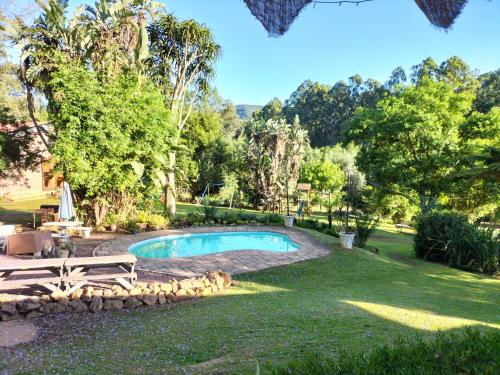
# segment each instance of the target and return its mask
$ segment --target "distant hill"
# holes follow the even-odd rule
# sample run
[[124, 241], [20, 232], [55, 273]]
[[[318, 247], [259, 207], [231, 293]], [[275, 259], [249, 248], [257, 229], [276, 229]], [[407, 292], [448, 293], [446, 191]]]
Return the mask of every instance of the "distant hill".
[[234, 106], [236, 107], [236, 111], [239, 117], [244, 120], [248, 119], [252, 114], [254, 112], [261, 109], [264, 106], [257, 105], [253, 105], [242, 104]]

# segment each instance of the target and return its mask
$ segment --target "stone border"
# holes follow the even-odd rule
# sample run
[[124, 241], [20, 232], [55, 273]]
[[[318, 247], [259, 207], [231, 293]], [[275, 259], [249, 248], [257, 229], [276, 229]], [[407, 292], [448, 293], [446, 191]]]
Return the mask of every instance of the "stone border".
[[76, 290], [68, 295], [64, 292], [59, 290], [39, 296], [29, 296], [0, 294], [0, 320], [7, 321], [23, 318], [28, 319], [46, 315], [71, 312], [78, 313], [90, 312], [95, 313], [101, 311], [120, 310], [124, 308], [134, 308], [145, 306], [163, 305], [185, 300], [202, 298], [230, 287], [233, 283], [230, 275], [222, 271], [211, 271], [200, 277], [180, 280], [172, 279], [165, 283], [153, 282], [148, 283], [137, 282], [133, 289], [127, 290], [116, 284], [108, 288], [104, 288], [89, 286]]
[[93, 256], [115, 255], [127, 253], [129, 247], [134, 244], [145, 240], [163, 236], [199, 233], [234, 232], [255, 231], [280, 233], [286, 235], [293, 241], [300, 244], [301, 248], [297, 251], [280, 253], [267, 251], [245, 250], [230, 251], [190, 257], [168, 259], [162, 258], [138, 258], [137, 269], [168, 274], [178, 277], [188, 277], [199, 276], [210, 270], [222, 270], [232, 275], [264, 269], [298, 262], [325, 256], [329, 254], [330, 250], [318, 241], [309, 236], [306, 232], [294, 229], [277, 226], [260, 226], [245, 225], [239, 226], [190, 227], [189, 228], [149, 232], [126, 236], [100, 244], [93, 252]]

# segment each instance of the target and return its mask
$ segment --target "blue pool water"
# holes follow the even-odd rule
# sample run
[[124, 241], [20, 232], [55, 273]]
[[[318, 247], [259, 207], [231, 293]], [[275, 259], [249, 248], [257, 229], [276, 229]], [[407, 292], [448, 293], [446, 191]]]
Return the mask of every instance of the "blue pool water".
[[140, 242], [133, 245], [127, 250], [138, 257], [151, 258], [168, 258], [187, 257], [236, 250], [262, 250], [274, 252], [288, 252], [298, 250], [300, 245], [290, 240], [288, 236], [282, 234], [270, 232], [226, 232], [222, 233], [208, 233], [177, 235], [156, 238]]

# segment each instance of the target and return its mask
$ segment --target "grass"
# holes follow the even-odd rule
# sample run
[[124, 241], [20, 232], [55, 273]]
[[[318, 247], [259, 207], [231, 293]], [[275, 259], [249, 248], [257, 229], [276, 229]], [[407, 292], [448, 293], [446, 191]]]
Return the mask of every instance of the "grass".
[[38, 199], [33, 199], [10, 201], [0, 201], [0, 221], [11, 224], [33, 225], [33, 218], [32, 211], [39, 209], [41, 204], [59, 204], [59, 200], [51, 198], [40, 198]]
[[469, 273], [416, 259], [412, 253], [412, 235], [395, 233], [392, 226], [383, 226], [377, 230], [373, 239], [367, 243], [380, 249], [380, 256], [361, 250], [347, 251], [339, 248], [337, 239], [315, 231], [306, 232], [333, 249], [332, 254], [324, 258], [238, 276], [239, 285], [213, 297], [175, 306], [82, 316], [77, 319], [59, 318], [43, 340], [0, 351], [0, 362], [15, 371], [61, 373], [70, 369], [74, 373], [94, 373], [97, 367], [101, 373], [216, 373], [254, 374], [258, 363], [279, 365], [316, 350], [331, 357], [343, 350], [366, 351], [380, 344], [391, 343], [399, 336], [414, 336], [418, 333], [425, 339], [431, 338], [439, 331], [460, 333], [465, 325], [487, 330], [500, 329], [500, 281], [486, 276]]

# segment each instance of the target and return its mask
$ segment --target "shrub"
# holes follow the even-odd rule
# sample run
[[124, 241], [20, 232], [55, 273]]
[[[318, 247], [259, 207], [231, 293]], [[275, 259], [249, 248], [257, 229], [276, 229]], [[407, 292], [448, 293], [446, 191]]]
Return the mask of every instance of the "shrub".
[[438, 333], [431, 341], [425, 341], [420, 337], [413, 339], [400, 338], [392, 345], [382, 345], [367, 353], [361, 352], [353, 353], [345, 351], [340, 352], [337, 358], [333, 358], [320, 354], [299, 355], [298, 359], [285, 366], [274, 367], [268, 366], [264, 374], [285, 375], [334, 375], [347, 374], [370, 375], [386, 375], [399, 374], [404, 375], [417, 374], [428, 375], [439, 374], [443, 375], [462, 374], [494, 374], [499, 372], [498, 355], [500, 348], [500, 331], [493, 330], [482, 333], [478, 330], [468, 328], [461, 334], [450, 334]]
[[223, 214], [220, 219], [223, 224], [236, 224], [240, 223], [240, 218], [237, 212], [227, 212]]
[[237, 213], [240, 221], [245, 223], [256, 222], [257, 220], [257, 215], [252, 213], [242, 212], [241, 211]]
[[355, 234], [355, 246], [361, 248], [365, 248], [367, 240], [371, 235], [375, 229], [378, 222], [378, 218], [373, 217], [370, 213], [365, 213], [355, 217], [355, 226], [354, 230]]
[[218, 212], [217, 201], [207, 198], [203, 198], [201, 202], [202, 205], [199, 211], [203, 216], [205, 222], [209, 222], [214, 221], [216, 220], [217, 212]]
[[199, 225], [204, 223], [204, 216], [202, 213], [194, 211], [187, 213], [186, 218], [187, 225], [191, 226], [195, 225]]
[[481, 229], [469, 223], [464, 215], [451, 212], [434, 212], [421, 216], [417, 221], [417, 233], [414, 239], [414, 249], [417, 257], [432, 261], [445, 263], [453, 267], [491, 274], [498, 272], [499, 238], [492, 230]]
[[149, 214], [147, 217], [147, 228], [150, 230], [158, 230], [165, 229], [168, 225], [168, 220], [164, 217], [162, 215], [154, 214]]

